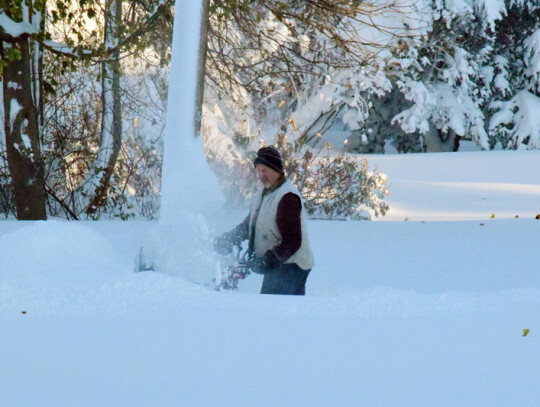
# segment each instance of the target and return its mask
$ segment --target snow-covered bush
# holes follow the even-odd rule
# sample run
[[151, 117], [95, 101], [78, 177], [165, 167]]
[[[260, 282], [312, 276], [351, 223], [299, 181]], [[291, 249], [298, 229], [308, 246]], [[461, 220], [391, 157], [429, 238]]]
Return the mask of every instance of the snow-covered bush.
[[[309, 147], [305, 137], [294, 138], [296, 124], [291, 119], [287, 124], [282, 126], [277, 136], [274, 144], [282, 154], [285, 171], [289, 178], [297, 187], [305, 200], [305, 207], [308, 214], [314, 218], [337, 219], [371, 219], [371, 212], [376, 216], [384, 215], [388, 209], [388, 205], [384, 201], [384, 196], [388, 193], [386, 187], [387, 176], [374, 170], [369, 172], [367, 158], [359, 159], [356, 155], [345, 154], [343, 150], [336, 152], [329, 143], [321, 147]], [[293, 140], [289, 140], [288, 133], [292, 133]]]

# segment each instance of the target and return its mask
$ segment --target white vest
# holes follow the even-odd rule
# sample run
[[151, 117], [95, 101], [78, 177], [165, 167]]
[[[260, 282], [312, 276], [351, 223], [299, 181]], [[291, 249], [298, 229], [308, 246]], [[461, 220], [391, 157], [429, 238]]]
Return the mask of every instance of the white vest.
[[282, 237], [279, 231], [276, 220], [278, 207], [279, 203], [284, 195], [288, 193], [293, 193], [300, 197], [302, 208], [300, 217], [301, 221], [302, 242], [300, 248], [289, 258], [285, 262], [285, 264], [295, 263], [303, 270], [311, 269], [314, 265], [314, 259], [308, 238], [307, 229], [305, 219], [306, 217], [303, 202], [301, 195], [294, 185], [287, 179], [280, 187], [262, 197], [263, 188], [257, 192], [252, 201], [251, 207], [249, 227], [250, 239], [252, 239], [253, 221], [257, 210], [260, 206], [259, 214], [256, 220], [254, 242], [254, 250], [256, 257], [261, 257], [269, 250], [280, 244]]

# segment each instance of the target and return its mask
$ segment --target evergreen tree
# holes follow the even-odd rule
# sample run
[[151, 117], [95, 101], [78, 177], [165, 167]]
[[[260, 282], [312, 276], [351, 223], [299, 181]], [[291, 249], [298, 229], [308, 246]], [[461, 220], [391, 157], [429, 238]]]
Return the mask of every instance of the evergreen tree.
[[489, 53], [491, 45], [490, 39], [485, 35], [482, 17], [477, 14], [474, 8], [462, 4], [433, 2], [432, 7], [433, 13], [429, 31], [422, 36], [403, 40], [397, 49], [396, 58], [390, 62], [401, 68], [393, 71], [394, 81], [403, 96], [413, 105], [396, 115], [392, 122], [398, 123], [407, 134], [417, 133], [421, 139], [424, 151], [455, 151], [459, 146], [459, 140], [463, 138], [472, 139], [482, 148], [488, 148], [488, 135], [485, 128], [485, 117], [481, 108], [486, 94], [479, 89], [480, 84], [484, 82], [484, 73], [481, 68]]
[[490, 103], [486, 106], [486, 110], [489, 115], [490, 144], [493, 148], [498, 143], [505, 149], [540, 149], [540, 121], [537, 117], [540, 109], [540, 2], [517, 0], [505, 0], [506, 11], [503, 17], [496, 21], [494, 36], [495, 40], [490, 58], [491, 80], [488, 84], [492, 94]]

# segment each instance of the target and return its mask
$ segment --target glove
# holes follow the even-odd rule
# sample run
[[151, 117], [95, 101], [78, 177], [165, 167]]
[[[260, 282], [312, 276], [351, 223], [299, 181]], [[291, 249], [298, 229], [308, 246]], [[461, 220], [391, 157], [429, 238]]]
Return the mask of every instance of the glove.
[[233, 245], [231, 241], [230, 242], [229, 237], [226, 233], [215, 238], [213, 243], [214, 245], [214, 250], [218, 253], [222, 255], [226, 255], [231, 253]]
[[263, 256], [259, 258], [249, 259], [247, 264], [250, 269], [254, 272], [258, 274], [264, 274], [268, 270], [277, 268], [281, 266], [281, 262], [276, 255], [272, 250], [268, 250]]
[[262, 259], [263, 265], [264, 263], [265, 268], [269, 269], [273, 269], [277, 268], [281, 266], [281, 262], [275, 252], [271, 250], [268, 250], [264, 255]]

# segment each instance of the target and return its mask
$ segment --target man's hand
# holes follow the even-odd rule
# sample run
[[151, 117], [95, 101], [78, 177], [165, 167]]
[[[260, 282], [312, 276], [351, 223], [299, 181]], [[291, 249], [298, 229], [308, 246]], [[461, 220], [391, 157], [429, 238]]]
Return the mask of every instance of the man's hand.
[[281, 262], [276, 255], [272, 250], [268, 250], [262, 257], [258, 258], [253, 258], [248, 260], [248, 267], [254, 272], [258, 274], [264, 274], [268, 270], [277, 268], [281, 266]]
[[272, 269], [277, 268], [281, 266], [281, 262], [273, 250], [268, 250], [265, 254], [262, 259], [263, 263], [267, 269]]
[[246, 262], [247, 267], [257, 274], [264, 274], [265, 269], [261, 258], [255, 258], [254, 254], [252, 252], [247, 259]]

